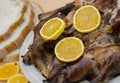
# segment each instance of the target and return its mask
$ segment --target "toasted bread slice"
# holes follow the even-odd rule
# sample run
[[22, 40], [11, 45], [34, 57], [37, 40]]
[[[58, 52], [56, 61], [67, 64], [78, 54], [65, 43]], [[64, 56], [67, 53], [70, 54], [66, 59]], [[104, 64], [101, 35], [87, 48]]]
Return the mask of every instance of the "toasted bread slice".
[[10, 37], [12, 32], [17, 28], [17, 25], [18, 27], [20, 23], [21, 25], [22, 17], [24, 14], [26, 10], [26, 5], [25, 7], [26, 3], [27, 2], [20, 0], [5, 0], [7, 1], [1, 0], [0, 3], [0, 41], [1, 43], [4, 39], [5, 40]]
[[27, 9], [25, 13], [23, 18], [24, 18], [22, 23], [20, 23], [22, 24], [18, 26], [9, 39], [6, 40], [0, 44], [0, 59], [4, 57], [13, 51], [20, 47], [25, 38], [31, 29], [32, 26], [33, 28], [33, 21], [34, 15], [32, 11], [32, 8], [30, 4], [27, 4]]
[[31, 0], [28, 0], [29, 2], [32, 6], [32, 7], [34, 14], [34, 18], [33, 23], [34, 21], [34, 25], [35, 27], [38, 23], [39, 22], [38, 15], [42, 13], [43, 11], [41, 7], [36, 3]]

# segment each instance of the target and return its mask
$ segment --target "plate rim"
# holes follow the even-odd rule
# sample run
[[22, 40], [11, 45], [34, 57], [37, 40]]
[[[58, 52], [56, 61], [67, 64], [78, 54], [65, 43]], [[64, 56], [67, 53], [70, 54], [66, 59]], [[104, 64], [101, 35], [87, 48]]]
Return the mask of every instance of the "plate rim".
[[[43, 77], [39, 70], [37, 68], [36, 69], [34, 65], [25, 65], [22, 60], [23, 60], [22, 56], [26, 53], [30, 44], [32, 44], [34, 36], [33, 30], [32, 32], [31, 30], [25, 39], [21, 47], [20, 52], [19, 61], [20, 67], [22, 72], [25, 76], [30, 82], [31, 83], [43, 83], [43, 80], [45, 80], [45, 77]], [[27, 46], [26, 44], [27, 41]], [[31, 72], [33, 73], [30, 73]]]

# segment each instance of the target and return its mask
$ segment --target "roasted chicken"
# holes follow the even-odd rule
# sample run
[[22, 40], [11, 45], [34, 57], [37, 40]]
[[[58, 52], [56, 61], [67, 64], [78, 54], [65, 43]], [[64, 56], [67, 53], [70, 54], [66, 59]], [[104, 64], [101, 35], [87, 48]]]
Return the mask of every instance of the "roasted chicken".
[[[34, 35], [34, 37], [33, 44], [29, 46], [29, 48], [28, 52], [24, 55], [23, 60], [24, 63], [28, 65], [33, 64], [37, 67], [46, 78], [47, 83], [77, 83], [84, 80], [88, 80], [89, 82], [90, 83], [97, 83], [101, 82], [103, 83], [107, 83], [108, 80], [120, 74], [120, 8], [117, 7], [117, 0], [80, 0], [76, 0], [76, 1], [56, 10], [46, 13], [40, 14], [39, 17], [40, 23], [33, 29], [35, 37]], [[99, 10], [101, 14], [102, 18], [102, 22], [98, 29], [86, 34], [80, 33], [74, 29], [74, 27], [72, 23], [72, 18], [76, 10], [80, 7], [87, 4], [91, 4], [97, 7]], [[59, 61], [55, 56], [54, 52], [54, 48], [57, 43], [58, 42], [62, 39], [66, 37], [70, 37], [71, 36], [75, 36], [83, 40], [83, 42], [85, 46], [85, 51], [82, 57], [76, 61], [71, 63], [67, 63]], [[59, 17], [63, 19], [67, 24], [67, 26], [65, 30], [62, 34], [57, 40], [51, 41], [44, 41], [40, 36], [39, 30], [40, 30], [42, 26], [45, 22], [54, 17]]]

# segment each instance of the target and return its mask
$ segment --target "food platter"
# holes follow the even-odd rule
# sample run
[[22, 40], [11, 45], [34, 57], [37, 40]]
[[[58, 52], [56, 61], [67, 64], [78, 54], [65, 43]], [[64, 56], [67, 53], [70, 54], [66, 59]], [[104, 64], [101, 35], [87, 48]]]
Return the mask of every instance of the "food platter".
[[[43, 83], [43, 80], [45, 80], [45, 76], [44, 78], [43, 76], [37, 68], [33, 65], [25, 65], [22, 60], [23, 60], [22, 56], [27, 52], [29, 45], [31, 45], [33, 41], [34, 34], [32, 30], [27, 36], [24, 42], [23, 43], [23, 44], [20, 51], [20, 66], [23, 73], [30, 82], [31, 83]], [[118, 76], [108, 81], [107, 83], [119, 83], [120, 81], [120, 76]], [[79, 82], [82, 83], [90, 83], [86, 81], [82, 81], [84, 82]]]
[[[28, 50], [29, 45], [31, 45], [33, 41], [34, 35], [35, 34], [31, 31], [26, 38], [22, 46], [20, 53], [20, 66], [23, 73], [26, 77], [31, 83], [43, 83], [43, 79], [44, 81], [45, 79], [38, 69], [33, 65], [26, 65], [23, 63], [23, 59], [22, 56], [25, 55], [25, 54]], [[105, 83], [116, 83], [120, 82], [120, 76], [118, 76], [112, 79]], [[79, 83], [90, 83], [86, 81], [82, 82]]]
[[45, 79], [37, 68], [36, 69], [34, 65], [30, 65], [29, 67], [29, 65], [25, 65], [22, 60], [24, 59], [21, 57], [21, 56], [25, 54], [27, 51], [30, 44], [32, 43], [34, 35], [32, 31], [31, 31], [26, 38], [21, 48], [20, 57], [20, 66], [22, 71], [26, 77], [30, 82], [31, 83], [43, 83], [41, 82]]
[[[116, 64], [120, 62], [120, 56], [119, 58], [119, 62], [117, 62], [118, 57], [120, 53], [120, 46], [119, 48], [120, 42], [120, 25], [120, 21], [119, 17], [120, 13], [120, 0], [116, 0], [116, 2], [113, 0], [96, 0], [96, 3], [94, 4], [93, 0], [82, 0], [82, 2], [78, 4], [79, 0], [76, 0], [76, 1], [73, 7], [73, 1], [75, 1], [75, 0], [59, 0], [57, 1], [51, 0], [52, 4], [52, 6], [50, 2], [48, 5], [49, 0], [43, 1], [45, 0], [15, 0], [12, 2], [11, 0], [7, 0], [7, 2], [8, 7], [1, 5], [1, 8], [3, 8], [3, 10], [1, 14], [5, 15], [5, 17], [9, 18], [9, 16], [14, 18], [12, 21], [11, 19], [8, 26], [4, 21], [4, 16], [1, 23], [5, 24], [8, 28], [0, 27], [1, 31], [0, 38], [0, 42], [3, 41], [0, 45], [0, 55], [4, 55], [1, 57], [5, 59], [3, 59], [1, 64], [3, 64], [13, 62], [19, 62], [20, 66], [20, 72], [17, 73], [20, 74], [24, 74], [24, 75], [30, 83], [43, 83], [43, 82], [47, 83], [47, 81], [54, 83], [62, 83], [67, 81], [67, 83], [76, 82], [80, 80], [80, 76], [82, 79], [82, 73], [80, 73], [79, 76], [75, 75], [81, 71], [79, 69], [77, 73], [75, 72], [69, 76], [69, 68], [74, 71], [74, 65], [70, 63], [69, 65], [65, 63], [65, 68], [62, 68], [61, 70], [54, 74], [54, 71], [56, 71], [56, 68], [61, 66], [62, 65], [57, 58], [59, 57], [50, 58], [52, 57], [46, 57], [47, 53], [53, 55], [53, 53], [48, 52], [49, 47], [53, 49], [52, 46], [53, 46], [57, 45], [53, 42], [49, 43], [49, 41], [44, 43], [39, 35], [40, 35], [41, 34], [40, 30], [41, 25], [47, 15], [49, 20], [52, 16], [55, 17], [53, 13], [57, 12], [56, 15], [58, 15], [61, 19], [61, 20], [65, 21], [68, 25], [72, 23], [72, 16], [78, 18], [80, 17], [73, 16], [73, 12], [77, 12], [75, 15], [78, 13], [74, 8], [79, 6], [83, 7], [84, 6], [92, 3], [100, 12], [100, 16], [102, 16], [102, 23], [101, 21], [101, 17], [100, 17], [98, 25], [100, 24], [101, 26], [97, 31], [90, 34], [84, 35], [82, 36], [84, 36], [83, 40], [85, 44], [89, 44], [85, 47], [95, 48], [94, 56], [95, 56], [103, 53], [103, 55], [108, 56], [113, 56], [117, 59], [112, 60], [115, 61], [115, 65], [109, 65], [111, 66], [106, 69], [103, 65], [103, 69], [98, 67], [98, 71], [92, 72], [95, 74], [87, 74], [88, 78], [84, 77], [83, 77], [85, 81], [79, 82], [80, 83], [89, 83], [89, 82], [85, 80], [88, 80], [93, 83], [96, 83], [104, 81], [104, 83], [120, 83], [120, 75], [119, 70], [120, 64]], [[71, 32], [70, 34], [68, 33], [64, 33], [63, 38], [68, 37], [70, 37], [66, 35], [74, 34], [73, 36], [78, 37], [80, 37], [78, 33], [80, 31], [76, 29], [75, 25], [73, 25], [76, 30], [71, 29], [74, 27], [70, 27], [64, 31], [67, 32]], [[109, 43], [112, 49], [112, 51], [108, 46], [109, 51], [105, 54], [103, 52], [104, 51], [96, 50], [100, 48], [98, 47], [104, 48], [103, 50], [107, 49], [107, 47]], [[86, 57], [87, 53], [91, 56], [93, 54], [89, 54], [89, 48], [88, 51], [85, 56], [82, 60], [86, 59], [90, 61], [98, 61], [94, 59], [94, 60], [88, 57]], [[37, 60], [35, 60], [33, 56], [29, 57], [29, 55], [29, 54], [36, 55], [36, 53], [42, 56], [38, 56]], [[108, 76], [103, 77], [101, 72], [103, 71], [101, 70], [105, 71], [104, 75], [109, 72]], [[9, 79], [5, 80], [4, 82], [3, 78], [0, 82], [1, 83], [6, 83]], [[28, 49], [31, 44], [33, 45], [32, 51]], [[93, 81], [94, 79], [88, 77], [94, 77], [95, 75], [95, 80], [97, 77], [97, 82]], [[58, 64], [55, 69], [54, 63], [55, 65], [56, 63], [56, 59], [60, 65]], [[76, 62], [76, 69], [80, 68], [81, 65], [77, 66], [77, 60]], [[94, 35], [97, 35], [96, 32], [99, 32], [94, 41]], [[114, 74], [109, 74], [116, 71], [118, 75]], [[40, 47], [44, 47], [43, 42], [45, 45], [45, 49], [41, 49]], [[28, 61], [28, 64], [23, 62], [23, 57], [26, 62]], [[61, 81], [58, 77], [65, 78]], [[10, 10], [8, 11], [3, 11], [5, 8]], [[15, 14], [10, 13], [13, 9]], [[99, 58], [101, 63], [104, 59]], [[34, 30], [34, 32], [30, 30], [27, 29], [29, 28]], [[109, 61], [109, 58], [103, 57], [104, 58]], [[28, 65], [32, 60], [32, 65]], [[98, 21], [93, 22], [92, 21], [92, 19], [90, 20], [93, 24], [94, 23]], [[36, 35], [36, 31], [37, 29], [40, 33], [40, 34], [39, 34], [38, 31]], [[43, 64], [44, 69], [40, 68]], [[104, 63], [107, 67], [109, 64]], [[21, 5], [17, 5], [19, 7], [16, 7], [17, 3]], [[42, 44], [38, 44], [38, 42], [42, 42]], [[28, 51], [32, 53], [26, 54]], [[39, 40], [36, 44], [36, 39]], [[51, 45], [51, 43], [55, 44], [51, 46], [48, 45]], [[7, 3], [2, 2], [0, 3], [5, 4]], [[85, 25], [84, 23], [83, 27], [87, 27]], [[9, 32], [8, 30], [7, 32], [7, 28], [11, 31]], [[89, 40], [90, 37], [90, 42], [85, 41]], [[28, 55], [27, 57], [24, 57], [24, 55]], [[12, 24], [13, 25], [15, 26], [11, 28]], [[84, 20], [88, 19], [86, 18], [87, 14]], [[43, 20], [39, 22], [41, 18]], [[42, 61], [44, 61], [42, 65], [41, 63]], [[8, 13], [6, 12], [9, 12], [10, 15], [8, 15]], [[49, 18], [49, 15], [53, 15], [51, 16]], [[112, 45], [115, 44], [119, 46]], [[57, 82], [52, 82], [55, 80]], [[16, 4], [14, 4], [13, 5], [14, 1]], [[6, 30], [5, 32], [2, 29]], [[107, 40], [111, 40], [112, 41], [107, 41]], [[39, 47], [40, 50], [37, 50]], [[98, 80], [98, 79], [102, 79], [103, 80]], [[109, 18], [109, 20], [105, 19]], [[103, 26], [104, 24], [107, 26]], [[91, 40], [92, 38], [93, 40], [92, 42]], [[48, 65], [44, 65], [44, 64], [44, 63]], [[49, 71], [53, 71], [52, 73]], [[89, 70], [86, 72], [90, 72]], [[116, 76], [118, 77], [114, 77], [114, 75]], [[78, 15], [80, 16], [84, 15], [82, 14], [83, 15]], [[61, 52], [65, 53], [64, 51]], [[3, 76], [5, 75], [0, 74]], [[14, 30], [11, 29], [14, 28]], [[17, 10], [15, 9], [18, 8]], [[65, 12], [62, 11], [64, 10]], [[111, 14], [110, 16], [108, 15]], [[39, 19], [38, 17], [39, 14]], [[20, 21], [22, 20], [23, 22]], [[101, 29], [104, 28], [106, 29]], [[96, 47], [93, 46], [95, 45]], [[113, 47], [115, 46], [116, 48]], [[75, 54], [74, 52], [73, 55]], [[41, 55], [43, 54], [44, 56]], [[98, 63], [93, 63], [96, 64]], [[98, 78], [101, 77], [103, 78]], [[19, 82], [22, 83], [24, 82]], [[112, 53], [113, 50], [113, 54]]]

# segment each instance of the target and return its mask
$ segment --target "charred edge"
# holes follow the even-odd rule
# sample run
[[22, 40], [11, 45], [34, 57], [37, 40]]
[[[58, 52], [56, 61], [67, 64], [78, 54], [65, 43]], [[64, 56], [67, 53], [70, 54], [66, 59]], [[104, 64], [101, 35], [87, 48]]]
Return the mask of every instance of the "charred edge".
[[71, 9], [75, 7], [76, 6], [72, 4], [75, 2], [71, 2], [73, 3], [70, 3], [63, 7], [58, 9], [57, 12], [59, 12], [65, 15], [66, 16], [71, 10]]
[[38, 18], [41, 20], [46, 20], [44, 19], [52, 17], [59, 13], [60, 14], [62, 14], [66, 16], [71, 10], [71, 9], [75, 7], [73, 4], [75, 2], [71, 2], [73, 3], [70, 3], [61, 8], [58, 9], [53, 11], [41, 14], [39, 14]]

